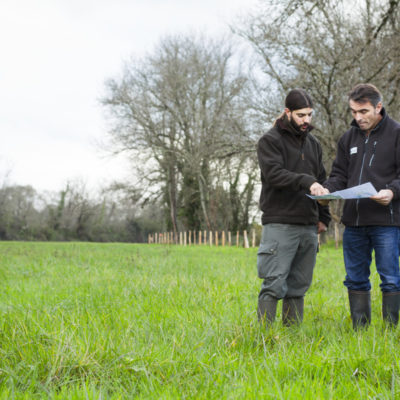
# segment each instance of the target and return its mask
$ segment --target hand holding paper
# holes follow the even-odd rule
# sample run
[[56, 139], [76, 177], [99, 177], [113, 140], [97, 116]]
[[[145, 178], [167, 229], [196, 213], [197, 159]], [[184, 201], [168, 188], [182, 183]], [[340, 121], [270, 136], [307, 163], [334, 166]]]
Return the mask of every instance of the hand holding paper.
[[371, 199], [383, 205], [388, 205], [391, 201], [393, 198], [393, 194], [392, 190], [388, 189], [385, 189], [381, 190], [375, 195], [371, 197]]
[[[309, 197], [316, 200], [324, 200], [347, 199], [351, 199], [370, 198], [377, 195], [377, 192], [373, 185], [369, 182], [361, 185], [356, 186], [346, 189], [327, 194], [314, 196], [314, 195], [306, 195]], [[383, 197], [378, 197], [380, 200], [385, 201], [387, 200], [387, 194]], [[393, 198], [393, 192], [392, 195]]]
[[317, 196], [324, 195], [329, 193], [329, 191], [320, 184], [318, 182], [314, 182], [310, 187], [310, 191], [311, 195]]

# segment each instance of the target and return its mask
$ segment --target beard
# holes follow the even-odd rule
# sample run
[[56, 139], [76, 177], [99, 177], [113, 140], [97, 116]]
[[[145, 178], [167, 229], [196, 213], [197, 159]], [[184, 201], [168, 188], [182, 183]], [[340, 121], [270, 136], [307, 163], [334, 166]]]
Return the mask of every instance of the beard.
[[299, 125], [295, 122], [293, 118], [290, 118], [289, 122], [295, 130], [301, 133], [303, 133], [307, 132], [310, 126], [308, 123], [305, 123], [301, 125]]

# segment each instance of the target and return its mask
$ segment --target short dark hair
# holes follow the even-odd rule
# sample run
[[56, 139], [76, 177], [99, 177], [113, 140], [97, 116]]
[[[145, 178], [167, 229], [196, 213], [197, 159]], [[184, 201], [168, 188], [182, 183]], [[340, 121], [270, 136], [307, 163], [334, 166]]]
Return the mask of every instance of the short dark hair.
[[362, 84], [358, 84], [350, 91], [348, 95], [348, 99], [358, 103], [363, 103], [370, 102], [375, 108], [382, 100], [382, 96], [378, 89], [374, 85], [367, 83]]

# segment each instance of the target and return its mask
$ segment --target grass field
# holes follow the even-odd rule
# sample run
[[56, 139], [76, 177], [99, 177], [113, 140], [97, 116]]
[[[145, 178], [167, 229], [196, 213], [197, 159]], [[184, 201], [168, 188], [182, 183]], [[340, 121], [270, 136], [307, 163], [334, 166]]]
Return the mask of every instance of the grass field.
[[399, 330], [385, 329], [381, 321], [379, 279], [373, 266], [373, 322], [368, 331], [353, 332], [349, 316], [346, 291], [342, 283], [344, 275], [341, 251], [328, 244], [323, 246], [319, 254], [312, 287], [306, 296], [304, 323], [299, 327], [284, 328], [278, 318], [273, 327], [267, 330], [260, 327], [256, 320], [256, 302], [260, 281], [256, 275], [256, 249], [164, 246], [154, 245], [67, 243], [26, 243], [0, 242], [0, 399], [342, 399], [400, 399]]

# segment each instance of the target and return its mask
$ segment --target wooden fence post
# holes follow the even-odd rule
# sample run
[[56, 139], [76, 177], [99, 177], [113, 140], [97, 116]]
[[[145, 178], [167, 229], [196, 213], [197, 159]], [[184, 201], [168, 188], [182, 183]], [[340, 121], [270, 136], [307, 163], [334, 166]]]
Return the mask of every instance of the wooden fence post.
[[247, 236], [247, 232], [248, 231], [244, 230], [244, 246], [245, 248], [249, 248], [249, 244]]
[[218, 246], [219, 244], [219, 240], [218, 231], [215, 231], [215, 245]]
[[199, 231], [198, 236], [199, 237], [198, 244], [201, 245], [202, 243], [202, 233], [203, 232]]
[[203, 233], [204, 233], [203, 242], [205, 246], [207, 243], [207, 232], [205, 229]]
[[335, 238], [335, 248], [338, 249], [339, 245], [339, 235], [340, 237], [339, 230], [339, 225], [336, 221], [334, 224], [334, 230], [335, 234], [334, 232]]
[[211, 247], [213, 244], [213, 236], [212, 231], [209, 231], [209, 243]]
[[192, 232], [193, 231], [189, 230], [188, 235], [188, 244], [191, 245], [192, 241]]
[[183, 236], [182, 232], [179, 232], [179, 245], [183, 245]]
[[237, 231], [236, 236], [236, 245], [238, 248], [239, 244], [239, 231]]
[[184, 231], [184, 246], [188, 245], [187, 244], [187, 233], [188, 232]]
[[222, 231], [222, 240], [221, 238], [222, 242], [222, 246], [224, 247], [225, 245], [225, 231]]
[[231, 246], [232, 245], [231, 238], [231, 231], [228, 231], [228, 245]]

